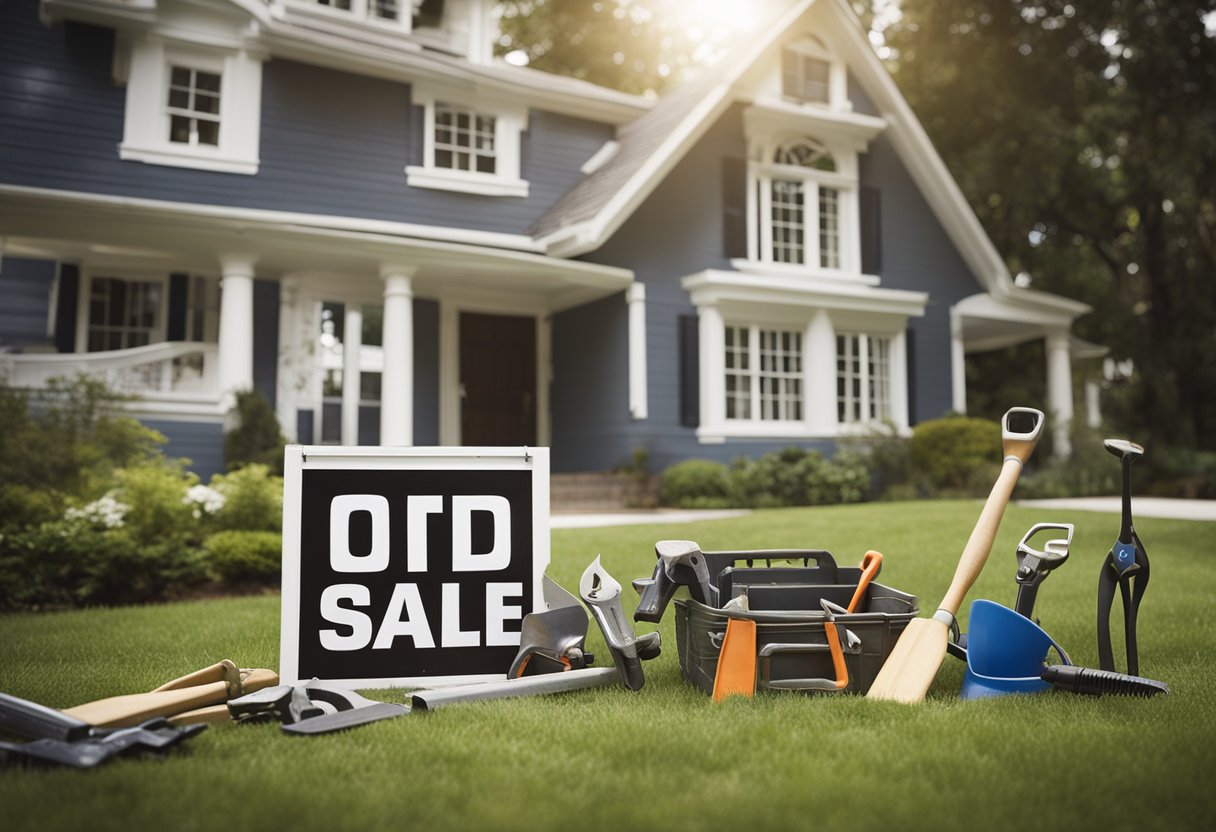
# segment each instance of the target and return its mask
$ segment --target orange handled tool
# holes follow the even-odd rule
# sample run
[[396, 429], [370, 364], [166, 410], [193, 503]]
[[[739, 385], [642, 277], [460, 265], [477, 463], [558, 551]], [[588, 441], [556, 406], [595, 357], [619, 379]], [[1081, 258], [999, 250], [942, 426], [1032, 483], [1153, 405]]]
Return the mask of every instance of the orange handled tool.
[[847, 607], [847, 613], [853, 613], [862, 599], [869, 584], [879, 573], [882, 567], [883, 555], [877, 551], [869, 550], [864, 555], [861, 562], [861, 574], [858, 585]]

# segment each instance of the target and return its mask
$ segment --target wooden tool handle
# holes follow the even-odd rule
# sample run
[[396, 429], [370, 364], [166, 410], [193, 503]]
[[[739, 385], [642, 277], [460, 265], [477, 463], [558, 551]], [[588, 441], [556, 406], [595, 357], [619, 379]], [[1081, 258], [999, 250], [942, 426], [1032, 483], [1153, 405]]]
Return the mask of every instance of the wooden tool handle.
[[1021, 472], [1022, 465], [1018, 459], [1006, 457], [999, 476], [987, 500], [963, 552], [951, 583], [939, 607], [954, 617], [957, 613], [963, 600], [984, 566], [992, 548], [1004, 511]]

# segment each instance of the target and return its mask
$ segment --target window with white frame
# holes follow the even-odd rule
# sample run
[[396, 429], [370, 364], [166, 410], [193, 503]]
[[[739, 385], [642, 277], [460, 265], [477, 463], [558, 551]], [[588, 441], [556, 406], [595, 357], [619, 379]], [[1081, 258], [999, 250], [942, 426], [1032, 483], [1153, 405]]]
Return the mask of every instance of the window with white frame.
[[891, 392], [891, 337], [860, 334], [837, 334], [837, 413], [839, 423], [857, 423], [892, 419]]
[[803, 417], [802, 333], [794, 331], [733, 324], [725, 326], [725, 416], [727, 420], [800, 421]]
[[131, 161], [251, 175], [258, 171], [260, 135], [261, 58], [238, 49], [215, 49], [149, 37], [135, 40], [130, 45], [129, 60], [122, 62], [127, 89], [123, 139], [119, 146], [120, 158]]
[[164, 284], [160, 281], [143, 281], [104, 276], [95, 276], [91, 279], [86, 332], [86, 350], [90, 352], [125, 349], [142, 346], [162, 340], [163, 320]]
[[170, 80], [168, 93], [169, 137], [170, 142], [197, 146], [201, 144], [215, 146], [219, 145], [221, 74], [173, 64], [170, 71]]
[[819, 38], [808, 35], [785, 44], [781, 53], [781, 94], [784, 99], [799, 104], [808, 104], [847, 109], [845, 68]]
[[835, 158], [823, 144], [809, 137], [798, 137], [778, 144], [767, 161], [751, 166], [755, 189], [752, 235], [754, 259], [764, 262], [818, 267], [837, 271], [845, 266], [842, 256], [842, 193], [851, 192], [856, 186], [848, 176], [839, 170]]
[[527, 197], [528, 182], [520, 178], [520, 159], [522, 135], [527, 126], [527, 108], [458, 95], [445, 94], [415, 84], [415, 103], [423, 107], [424, 122], [422, 164], [406, 166], [407, 181], [410, 186], [448, 190], [492, 196]]

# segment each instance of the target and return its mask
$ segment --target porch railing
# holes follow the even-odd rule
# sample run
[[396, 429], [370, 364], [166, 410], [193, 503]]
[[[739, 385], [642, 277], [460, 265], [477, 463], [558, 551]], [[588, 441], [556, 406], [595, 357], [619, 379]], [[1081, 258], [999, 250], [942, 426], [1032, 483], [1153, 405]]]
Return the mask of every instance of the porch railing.
[[127, 349], [87, 353], [53, 354], [32, 353], [0, 354], [0, 371], [12, 386], [33, 389], [45, 389], [53, 378], [74, 376], [81, 373], [102, 380], [114, 391], [138, 396], [140, 401], [135, 409], [156, 409], [157, 404], [167, 405], [175, 409], [196, 407], [208, 412], [218, 406], [220, 397], [217, 373], [218, 345], [193, 342], [165, 342]]

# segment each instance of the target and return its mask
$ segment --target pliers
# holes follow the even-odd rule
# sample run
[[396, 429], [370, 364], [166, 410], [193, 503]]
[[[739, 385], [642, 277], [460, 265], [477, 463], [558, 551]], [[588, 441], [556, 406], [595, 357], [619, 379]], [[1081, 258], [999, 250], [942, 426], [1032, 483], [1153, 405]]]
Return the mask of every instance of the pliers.
[[1118, 538], [1105, 558], [1099, 578], [1098, 595], [1098, 647], [1101, 670], [1115, 671], [1109, 621], [1116, 583], [1120, 589], [1124, 613], [1124, 627], [1128, 675], [1139, 675], [1136, 633], [1138, 609], [1148, 584], [1150, 573], [1148, 556], [1134, 529], [1132, 520], [1130, 490], [1130, 469], [1132, 461], [1145, 453], [1142, 447], [1129, 441], [1108, 439], [1104, 443], [1105, 449], [1121, 459], [1123, 471], [1122, 527]]

